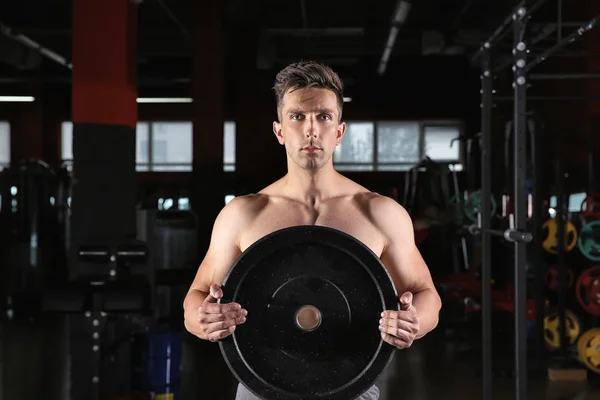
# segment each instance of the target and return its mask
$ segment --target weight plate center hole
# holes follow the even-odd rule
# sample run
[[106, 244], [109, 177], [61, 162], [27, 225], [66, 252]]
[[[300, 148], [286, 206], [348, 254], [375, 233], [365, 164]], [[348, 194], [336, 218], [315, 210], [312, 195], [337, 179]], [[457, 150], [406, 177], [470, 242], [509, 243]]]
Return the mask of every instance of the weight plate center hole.
[[295, 321], [297, 326], [301, 329], [307, 332], [313, 331], [317, 329], [320, 325], [322, 320], [322, 316], [320, 311], [315, 307], [311, 305], [304, 305], [297, 310], [296, 315]]

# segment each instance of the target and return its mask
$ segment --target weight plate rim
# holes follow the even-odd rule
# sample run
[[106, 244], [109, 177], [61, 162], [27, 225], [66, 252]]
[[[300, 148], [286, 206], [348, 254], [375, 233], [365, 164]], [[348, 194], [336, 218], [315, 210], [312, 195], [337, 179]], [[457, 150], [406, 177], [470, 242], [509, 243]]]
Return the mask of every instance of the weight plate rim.
[[[567, 239], [570, 232], [573, 234], [573, 241], [569, 244], [565, 243], [564, 248], [565, 253], [572, 251], [576, 247], [578, 247], [579, 239], [580, 235], [578, 234], [577, 229], [574, 223], [569, 220], [565, 220], [565, 230], [564, 234]], [[545, 251], [549, 253], [554, 255], [558, 253], [558, 237], [556, 237], [556, 247], [552, 247], [551, 245], [547, 244], [548, 240], [553, 241], [549, 238], [545, 238], [542, 242], [542, 246]], [[542, 230], [548, 229], [549, 230], [548, 226], [551, 224], [557, 224], [556, 218], [550, 218], [545, 221], [542, 226]], [[555, 234], [558, 236], [558, 233]]]
[[600, 316], [600, 305], [591, 307], [584, 303], [581, 291], [582, 282], [585, 274], [589, 275], [597, 271], [600, 275], [600, 265], [595, 265], [588, 268], [584, 269], [578, 277], [575, 284], [575, 296], [577, 301], [584, 311], [585, 310], [588, 314], [595, 316]]
[[586, 223], [582, 226], [581, 231], [578, 237], [577, 244], [577, 246], [583, 256], [589, 260], [596, 262], [600, 261], [600, 255], [596, 256], [594, 256], [583, 251], [583, 243], [582, 239], [583, 235], [581, 234], [585, 228], [590, 226], [591, 225], [600, 225], [600, 220], [595, 220]]
[[[348, 254], [355, 259], [369, 261], [365, 263], [367, 271], [378, 285], [378, 292], [386, 310], [393, 309], [398, 309], [398, 294], [390, 274], [386, 267], [376, 254], [362, 242], [351, 235], [338, 229], [319, 225], [297, 225], [276, 230], [260, 238], [247, 248], [234, 262], [224, 278], [222, 286], [224, 295], [218, 302], [228, 303], [237, 299], [238, 288], [232, 291], [226, 290], [234, 274], [239, 274], [238, 284], [249, 271], [241, 273], [235, 272], [245, 263], [252, 265], [252, 259], [262, 259], [255, 251], [258, 247], [275, 240], [286, 243], [284, 247], [307, 242], [314, 242], [325, 243], [337, 240], [336, 248], [344, 250], [343, 245], [339, 244], [340, 241], [352, 245], [352, 252]], [[248, 384], [245, 378], [250, 376], [253, 381], [259, 379], [245, 364], [243, 358], [238, 351], [236, 340], [236, 331], [233, 334], [218, 342], [221, 353], [226, 364], [231, 372], [240, 384], [257, 397], [261, 398], [262, 394], [256, 390], [253, 384]], [[360, 382], [366, 380], [370, 382], [362, 393], [351, 394], [357, 398], [372, 386], [388, 367], [395, 354], [395, 347], [380, 339], [376, 352], [362, 374], [347, 382], [347, 387], [355, 386]], [[321, 400], [346, 400], [348, 396], [348, 390], [342, 390], [329, 395], [324, 393], [316, 397]], [[286, 396], [280, 392], [275, 392], [278, 400], [298, 400], [304, 395], [291, 393]], [[375, 373], [371, 373], [368, 380], [363, 378], [375, 364], [379, 365]], [[378, 268], [372, 268], [376, 263]], [[375, 326], [377, 316], [374, 316]]]
[[600, 328], [593, 327], [582, 333], [578, 340], [577, 345], [577, 350], [578, 356], [581, 362], [591, 371], [596, 373], [600, 373], [600, 369], [597, 369], [596, 366], [591, 365], [587, 362], [586, 355], [584, 350], [588, 342], [596, 336], [600, 335]]
[[[582, 329], [582, 324], [581, 320], [577, 314], [573, 311], [569, 309], [565, 309], [565, 323], [567, 323], [570, 318], [572, 322], [573, 320], [573, 325], [576, 332], [576, 335], [572, 338], [567, 335], [567, 338], [569, 342], [569, 346], [575, 344], [581, 335]], [[558, 327], [560, 323], [558, 320], [559, 316], [558, 310], [556, 310], [551, 312], [544, 316], [543, 324], [544, 330], [544, 341], [548, 347], [552, 350], [556, 350], [560, 348], [560, 337], [558, 340], [558, 344], [549, 341], [546, 336], [545, 332], [550, 319], [556, 319], [557, 321], [556, 332], [552, 331], [553, 333], [558, 334]], [[567, 327], [567, 332], [569, 332], [568, 325]]]

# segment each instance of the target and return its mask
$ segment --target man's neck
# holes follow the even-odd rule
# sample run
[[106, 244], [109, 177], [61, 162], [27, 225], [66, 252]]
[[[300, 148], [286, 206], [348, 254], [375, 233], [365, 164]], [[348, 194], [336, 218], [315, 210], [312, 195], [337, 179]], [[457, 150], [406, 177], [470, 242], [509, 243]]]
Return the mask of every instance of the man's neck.
[[339, 179], [339, 174], [330, 166], [326, 166], [317, 171], [309, 171], [296, 167], [288, 168], [288, 172], [285, 178], [285, 186], [287, 194], [291, 197], [310, 206], [318, 206], [322, 201], [335, 196], [337, 190], [335, 189], [338, 185], [334, 184]]

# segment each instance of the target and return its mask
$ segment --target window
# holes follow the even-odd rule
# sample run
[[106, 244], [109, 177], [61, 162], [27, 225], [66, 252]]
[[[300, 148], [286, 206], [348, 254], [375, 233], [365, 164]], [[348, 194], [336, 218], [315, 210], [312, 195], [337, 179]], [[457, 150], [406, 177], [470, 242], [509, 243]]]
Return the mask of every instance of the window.
[[373, 171], [374, 130], [374, 124], [370, 122], [348, 122], [346, 132], [341, 142], [335, 150], [333, 155], [334, 163], [338, 166], [340, 170], [353, 171]]
[[457, 140], [452, 141], [460, 136], [460, 129], [456, 126], [424, 126], [424, 154], [433, 160], [440, 161], [454, 162], [460, 159], [459, 143]]
[[11, 149], [10, 142], [10, 124], [4, 121], [0, 121], [0, 170], [4, 169], [10, 165], [10, 147]]
[[149, 156], [150, 152], [149, 135], [149, 124], [145, 122], [138, 122], [136, 126], [136, 171], [149, 171], [150, 160]]
[[[575, 193], [569, 194], [568, 200], [568, 204], [567, 208], [568, 212], [581, 212], [581, 205], [587, 196], [587, 192], [581, 192], [579, 193]], [[557, 204], [557, 197], [553, 195], [550, 199], [549, 205], [550, 209], [549, 211], [552, 217], [555, 217], [556, 210]]]
[[[136, 171], [191, 171], [193, 159], [193, 123], [188, 121], [181, 122], [138, 122], [136, 129]], [[235, 143], [236, 139], [235, 122], [227, 121], [224, 125], [224, 152], [223, 157], [224, 171], [235, 171]], [[72, 146], [73, 136], [73, 124], [69, 122], [62, 122], [62, 154], [63, 162], [68, 169], [72, 169], [73, 150]]]
[[190, 205], [190, 199], [186, 197], [182, 197], [180, 198], [159, 198], [157, 206], [158, 210], [190, 210], [191, 206]]
[[414, 122], [379, 122], [377, 125], [377, 135], [378, 149], [377, 170], [382, 170], [386, 171], [395, 170], [405, 170], [407, 165], [411, 165], [417, 163], [420, 159], [420, 127], [418, 123]]
[[73, 159], [73, 126], [72, 122], [62, 122], [61, 129], [61, 151], [62, 161], [69, 171], [72, 169]]
[[193, 126], [192, 122], [153, 122], [146, 125], [150, 129], [145, 133], [147, 146], [146, 149], [137, 149], [147, 156], [151, 155], [146, 164], [138, 164], [138, 167], [147, 168], [144, 170], [157, 171], [192, 171], [193, 149]]
[[235, 171], [236, 151], [236, 126], [235, 122], [225, 122], [224, 127], [224, 153], [223, 155], [224, 171], [229, 172]]
[[235, 198], [235, 195], [230, 194], [225, 196], [225, 205], [226, 205], [232, 200]]
[[[460, 124], [456, 123], [430, 123], [426, 121], [378, 121], [376, 122], [348, 122], [346, 133], [341, 143], [335, 150], [333, 160], [337, 170], [344, 171], [407, 171], [426, 156], [435, 161], [451, 163], [460, 163], [460, 149], [458, 141], [451, 142], [461, 134]], [[458, 164], [456, 170], [461, 170], [462, 166]]]

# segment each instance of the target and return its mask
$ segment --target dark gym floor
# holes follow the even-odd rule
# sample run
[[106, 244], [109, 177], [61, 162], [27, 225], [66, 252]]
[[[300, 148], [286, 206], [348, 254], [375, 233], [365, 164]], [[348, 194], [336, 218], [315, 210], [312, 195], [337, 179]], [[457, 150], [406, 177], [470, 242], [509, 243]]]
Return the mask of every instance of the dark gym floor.
[[[397, 352], [392, 364], [378, 382], [382, 395], [380, 400], [434, 400], [443, 399], [447, 400], [482, 399], [482, 383], [479, 371], [479, 365], [471, 365], [453, 360], [453, 345], [447, 345], [440, 335], [431, 335], [414, 344], [411, 349]], [[600, 399], [600, 384], [591, 380], [586, 382], [573, 384], [554, 383], [542, 376], [528, 378], [528, 400], [551, 400], [574, 399], [583, 400]], [[510, 377], [495, 377], [493, 388], [493, 400], [506, 400], [515, 398], [515, 380]]]
[[[380, 400], [446, 400], [483, 399], [480, 369], [480, 355], [475, 352], [468, 359], [459, 354], [462, 349], [457, 341], [449, 341], [441, 329], [418, 341], [409, 349], [397, 352], [391, 364], [376, 383], [381, 392]], [[218, 349], [213, 346], [211, 351], [204, 350], [201, 357], [209, 358], [200, 367], [199, 374], [194, 374], [195, 379], [190, 376], [182, 388], [182, 400], [208, 399], [213, 400], [234, 400], [237, 383], [231, 379], [229, 372], [219, 359]], [[590, 374], [589, 381], [573, 383], [550, 382], [544, 374], [531, 374], [528, 381], [528, 400], [585, 400], [600, 399], [600, 383], [596, 375]], [[501, 377], [496, 373], [493, 388], [493, 400], [514, 400], [515, 381], [511, 376]], [[510, 365], [511, 351], [504, 348], [496, 348], [494, 355], [496, 359], [495, 365]], [[196, 379], [201, 375], [202, 384]]]

